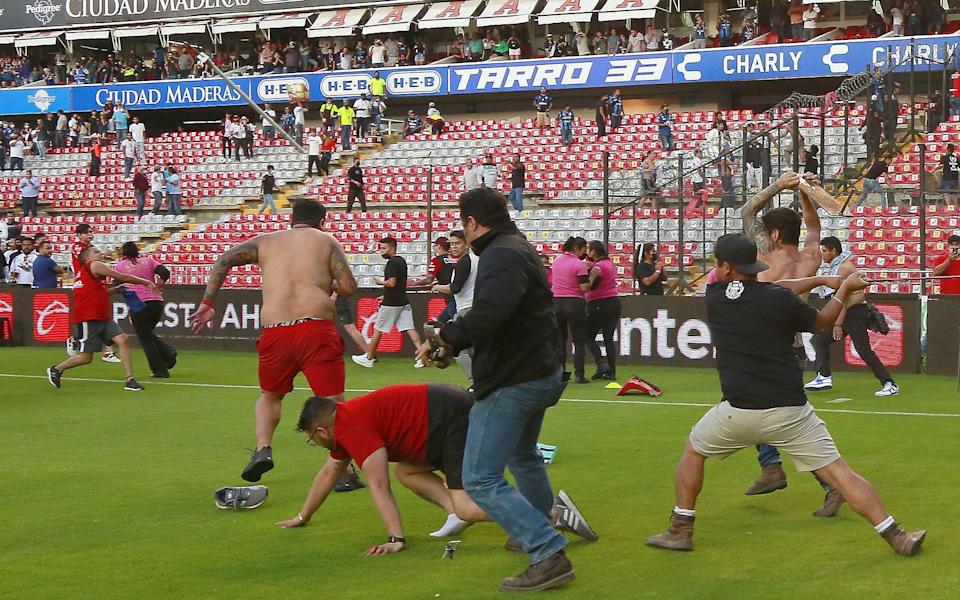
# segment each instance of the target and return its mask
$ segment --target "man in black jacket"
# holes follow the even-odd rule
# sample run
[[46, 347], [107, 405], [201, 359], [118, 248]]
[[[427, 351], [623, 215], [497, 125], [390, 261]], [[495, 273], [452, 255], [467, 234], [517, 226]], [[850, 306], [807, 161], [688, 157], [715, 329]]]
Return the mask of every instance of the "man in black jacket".
[[[464, 234], [479, 259], [472, 311], [445, 326], [433, 351], [429, 343], [422, 345], [418, 356], [425, 361], [455, 354], [467, 348], [473, 347], [473, 372], [476, 403], [471, 411], [463, 465], [463, 482], [470, 497], [493, 518], [530, 557], [531, 566], [519, 576], [504, 579], [500, 591], [538, 591], [562, 585], [574, 579], [573, 567], [563, 551], [567, 540], [553, 529], [549, 516], [554, 499], [543, 461], [535, 446], [546, 409], [557, 403], [565, 386], [561, 379], [558, 325], [554, 314], [550, 289], [538, 255], [510, 219], [505, 198], [493, 189], [479, 188], [462, 194], [459, 202]], [[503, 475], [508, 463], [518, 487], [511, 486]]]

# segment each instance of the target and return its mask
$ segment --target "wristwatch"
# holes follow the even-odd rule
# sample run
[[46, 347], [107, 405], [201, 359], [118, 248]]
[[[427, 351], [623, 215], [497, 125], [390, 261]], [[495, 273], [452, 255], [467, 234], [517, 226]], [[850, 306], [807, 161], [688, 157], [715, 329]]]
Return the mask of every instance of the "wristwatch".
[[406, 541], [404, 537], [394, 536], [392, 535], [387, 538], [387, 543], [397, 543], [397, 542], [406, 544], [405, 543]]

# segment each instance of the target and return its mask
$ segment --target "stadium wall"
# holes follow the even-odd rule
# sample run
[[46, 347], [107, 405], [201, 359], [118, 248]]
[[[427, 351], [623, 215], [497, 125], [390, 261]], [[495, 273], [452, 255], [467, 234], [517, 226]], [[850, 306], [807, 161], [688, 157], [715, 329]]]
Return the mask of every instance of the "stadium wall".
[[[710, 333], [706, 323], [703, 298], [693, 297], [621, 296], [623, 311], [618, 333], [621, 364], [629, 365], [655, 364], [665, 366], [710, 367], [714, 365]], [[192, 336], [187, 326], [187, 317], [196, 307], [203, 290], [199, 287], [167, 287], [164, 321], [158, 333], [178, 348], [253, 351], [259, 334], [261, 293], [254, 290], [223, 290], [217, 298], [217, 326], [202, 336]], [[0, 318], [13, 318], [13, 342], [18, 345], [61, 345], [70, 334], [69, 317], [72, 295], [71, 290], [36, 290], [0, 287]], [[896, 372], [918, 372], [920, 351], [920, 300], [912, 295], [871, 296], [886, 316], [892, 332], [886, 336], [871, 334], [873, 345], [886, 366]], [[955, 301], [932, 302], [931, 313], [939, 319], [928, 344], [929, 372], [948, 374], [955, 368], [960, 314]], [[358, 327], [369, 337], [372, 333], [378, 293], [367, 290], [353, 299]], [[411, 303], [418, 322], [434, 317], [443, 309], [443, 301], [438, 297], [422, 293], [410, 293]], [[385, 335], [379, 350], [384, 356], [413, 357], [413, 347], [398, 331]], [[833, 366], [839, 370], [865, 370], [847, 338], [843, 352], [833, 351]], [[126, 303], [114, 302], [114, 316], [125, 330], [132, 334]], [[804, 338], [808, 360], [815, 359], [808, 333]], [[351, 351], [351, 341], [344, 344]]]

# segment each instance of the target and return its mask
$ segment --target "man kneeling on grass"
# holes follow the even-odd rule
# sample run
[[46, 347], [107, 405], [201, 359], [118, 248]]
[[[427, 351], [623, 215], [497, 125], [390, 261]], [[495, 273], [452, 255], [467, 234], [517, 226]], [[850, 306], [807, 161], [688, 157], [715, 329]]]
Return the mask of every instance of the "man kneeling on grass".
[[[443, 526], [430, 534], [433, 538], [459, 534], [474, 522], [491, 520], [467, 495], [461, 483], [462, 463], [472, 397], [465, 391], [454, 386], [439, 384], [409, 384], [388, 386], [339, 404], [325, 397], [311, 397], [304, 403], [297, 429], [308, 435], [308, 444], [322, 446], [330, 450], [330, 457], [317, 475], [300, 512], [295, 518], [276, 523], [285, 529], [306, 525], [325, 500], [352, 459], [366, 474], [372, 497], [388, 534], [387, 542], [367, 548], [368, 556], [402, 551], [406, 543], [397, 502], [391, 490], [388, 463], [397, 462], [395, 472], [400, 482], [419, 496], [443, 508], [449, 516]], [[597, 537], [564, 491], [560, 491], [554, 506], [556, 528], [593, 540]], [[438, 470], [444, 474], [447, 484], [434, 472]]]

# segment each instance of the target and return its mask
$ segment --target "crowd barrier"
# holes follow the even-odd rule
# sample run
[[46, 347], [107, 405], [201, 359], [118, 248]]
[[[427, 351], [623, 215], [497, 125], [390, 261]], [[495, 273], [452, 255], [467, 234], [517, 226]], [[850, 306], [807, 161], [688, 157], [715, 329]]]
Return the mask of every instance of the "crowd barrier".
[[[623, 312], [617, 333], [620, 363], [626, 365], [651, 365], [689, 367], [712, 367], [715, 363], [710, 331], [706, 323], [704, 299], [696, 297], [621, 296]], [[223, 290], [218, 297], [216, 326], [200, 337], [189, 332], [187, 318], [202, 298], [203, 287], [178, 287], [166, 288], [164, 318], [158, 333], [178, 348], [195, 349], [253, 351], [259, 334], [261, 293], [255, 290]], [[14, 345], [61, 345], [70, 334], [69, 317], [72, 295], [71, 290], [36, 290], [6, 287], [0, 289], [0, 318], [12, 319]], [[918, 372], [920, 352], [920, 299], [912, 295], [883, 295], [870, 298], [884, 312], [891, 329], [887, 337], [871, 333], [873, 348], [892, 372]], [[928, 346], [928, 371], [945, 374], [952, 373], [956, 366], [960, 312], [955, 301], [938, 298], [930, 302], [930, 319], [938, 325], [932, 329]], [[369, 338], [372, 334], [378, 300], [376, 291], [364, 290], [350, 300], [356, 311], [356, 326]], [[415, 320], [420, 323], [439, 314], [443, 307], [441, 298], [423, 293], [410, 293]], [[413, 348], [408, 338], [395, 330], [383, 338], [379, 353], [384, 356], [413, 357]], [[834, 368], [840, 370], [865, 370], [848, 338], [841, 353], [838, 348], [832, 354]], [[126, 331], [132, 333], [126, 304], [117, 300], [113, 305], [116, 319]], [[814, 352], [807, 333], [804, 338], [808, 359], [813, 362]], [[346, 352], [355, 351], [350, 340], [345, 337]]]

